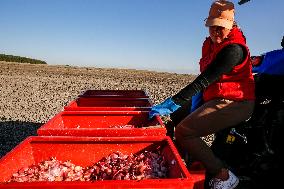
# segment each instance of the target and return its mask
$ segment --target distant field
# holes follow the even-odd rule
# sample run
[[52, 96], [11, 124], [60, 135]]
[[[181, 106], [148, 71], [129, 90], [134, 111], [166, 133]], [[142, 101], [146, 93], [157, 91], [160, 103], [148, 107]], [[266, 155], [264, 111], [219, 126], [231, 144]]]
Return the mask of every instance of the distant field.
[[192, 80], [196, 76], [188, 75], [134, 70], [116, 69], [84, 68], [79, 67], [61, 66], [42, 65], [9, 63], [0, 62], [0, 83], [1, 87], [0, 100], [0, 118], [18, 121], [27, 121], [39, 123], [46, 121], [62, 109], [64, 105], [76, 97], [81, 93], [88, 89], [141, 89], [146, 91], [150, 96], [151, 100], [155, 103], [159, 102], [169, 96], [174, 94]]

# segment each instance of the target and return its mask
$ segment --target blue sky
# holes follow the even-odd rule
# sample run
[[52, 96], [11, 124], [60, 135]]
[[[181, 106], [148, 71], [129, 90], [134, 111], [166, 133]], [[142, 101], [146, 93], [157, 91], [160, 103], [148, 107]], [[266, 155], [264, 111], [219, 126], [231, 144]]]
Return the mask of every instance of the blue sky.
[[[201, 48], [203, 41], [208, 34], [208, 29], [204, 25], [204, 20], [207, 16], [212, 0], [0, 0], [0, 21], [1, 25], [0, 46], [0, 53], [22, 56], [43, 60], [52, 65], [66, 65], [96, 67], [129, 68], [194, 74], [199, 73], [198, 61], [201, 55]], [[231, 0], [235, 3], [236, 11], [236, 20], [246, 36], [248, 45], [253, 56], [275, 49], [279, 49], [284, 30], [284, 0], [253, 0], [241, 6], [237, 4], [238, 0]]]

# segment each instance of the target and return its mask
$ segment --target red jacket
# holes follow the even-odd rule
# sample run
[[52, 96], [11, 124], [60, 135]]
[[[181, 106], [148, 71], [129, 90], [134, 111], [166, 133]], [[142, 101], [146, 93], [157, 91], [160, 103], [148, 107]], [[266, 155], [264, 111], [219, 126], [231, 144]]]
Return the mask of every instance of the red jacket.
[[213, 43], [210, 37], [206, 38], [203, 44], [202, 51], [202, 57], [199, 62], [200, 66], [200, 72], [204, 71], [211, 62], [215, 59], [217, 54], [226, 46], [230, 44], [239, 44], [244, 47], [247, 51], [247, 55], [244, 61], [240, 64], [235, 66], [231, 72], [227, 74], [223, 74], [220, 79], [208, 86], [203, 93], [203, 99], [205, 102], [213, 99], [220, 98], [228, 99], [237, 101], [248, 100], [255, 100], [255, 90], [254, 79], [252, 73], [252, 67], [250, 59], [250, 55], [249, 50], [246, 44], [246, 40], [241, 31], [235, 26], [231, 31], [227, 38], [221, 43], [217, 44]]

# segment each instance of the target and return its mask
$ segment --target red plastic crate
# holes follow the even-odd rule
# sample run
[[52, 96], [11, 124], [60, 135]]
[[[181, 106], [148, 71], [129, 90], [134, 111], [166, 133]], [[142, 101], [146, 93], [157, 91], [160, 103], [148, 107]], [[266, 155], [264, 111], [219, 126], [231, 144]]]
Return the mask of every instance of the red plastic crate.
[[[126, 188], [177, 188], [196, 189], [196, 179], [187, 170], [170, 138], [166, 136], [162, 137], [139, 137], [135, 138], [131, 137], [101, 137], [97, 138], [93, 137], [61, 137], [33, 136], [26, 139], [7, 154], [0, 159], [0, 188], [79, 188]], [[6, 183], [15, 172], [22, 168], [35, 164], [53, 157], [61, 161], [65, 161], [69, 160], [76, 165], [85, 167], [99, 161], [102, 158], [107, 156], [113, 152], [119, 151], [125, 154], [133, 154], [138, 153], [146, 149], [149, 151], [156, 149], [157, 147], [161, 148], [161, 153], [169, 164], [169, 171], [168, 178], [158, 179], [152, 179], [136, 181], [130, 180], [119, 180], [97, 181], [90, 182], [84, 181], [74, 181], [68, 182], [64, 181], [54, 182], [38, 182], [20, 183], [16, 182], [12, 183]]]
[[75, 100], [71, 101], [68, 105], [64, 107], [64, 110], [71, 111], [87, 111], [108, 110], [108, 111], [113, 110], [126, 111], [143, 110], [150, 110], [152, 105], [152, 104], [148, 98], [131, 98], [125, 97], [121, 98], [107, 97], [96, 97], [88, 98], [84, 97], [80, 97]]
[[[159, 116], [155, 116], [153, 119], [149, 120], [148, 115], [150, 111], [62, 111], [56, 115], [46, 123], [37, 130], [37, 135], [54, 136], [86, 136], [109, 137], [113, 137], [144, 136], [165, 136], [167, 131], [165, 126]], [[118, 128], [121, 126], [131, 126], [135, 128]]]
[[143, 98], [149, 98], [148, 94], [143, 90], [86, 90], [86, 91], [82, 93], [79, 97], [115, 97], [117, 98], [122, 97], [126, 97]]

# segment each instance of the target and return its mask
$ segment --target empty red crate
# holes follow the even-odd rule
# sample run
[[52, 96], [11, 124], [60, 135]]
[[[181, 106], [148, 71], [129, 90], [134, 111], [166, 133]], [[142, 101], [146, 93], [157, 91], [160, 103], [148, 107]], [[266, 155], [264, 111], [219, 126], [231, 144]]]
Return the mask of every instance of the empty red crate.
[[[135, 138], [131, 137], [102, 137], [98, 138], [90, 137], [61, 137], [33, 136], [26, 139], [7, 154], [0, 159], [0, 188], [79, 188], [150, 188], [185, 188], [189, 189], [196, 188], [196, 179], [187, 170], [170, 138], [166, 136], [162, 137], [139, 137]], [[65, 161], [69, 160], [76, 165], [84, 167], [91, 165], [113, 152], [119, 151], [125, 154], [134, 154], [146, 150], [150, 151], [157, 148], [161, 148], [161, 153], [165, 158], [168, 165], [168, 177], [159, 179], [150, 179], [137, 181], [131, 180], [109, 180], [88, 182], [86, 181], [75, 181], [35, 182], [29, 182], [21, 183], [15, 182], [11, 183], [7, 183], [11, 176], [20, 169], [46, 160], [53, 157], [61, 161]]]
[[62, 111], [56, 115], [46, 123], [37, 130], [38, 135], [57, 136], [98, 136], [102, 137], [131, 136], [165, 136], [167, 131], [165, 126], [159, 116], [154, 117], [153, 119], [149, 120], [148, 115], [149, 111]]
[[84, 97], [80, 97], [75, 100], [71, 101], [68, 105], [64, 107], [64, 110], [73, 111], [80, 111], [85, 110], [89, 111], [98, 110], [121, 110], [125, 111], [142, 110], [150, 110], [152, 104], [148, 98], [130, 98], [126, 97], [122, 98], [106, 97], [96, 97], [88, 98]]
[[145, 91], [141, 90], [87, 90], [82, 94], [78, 96], [83, 97], [117, 97], [127, 97], [142, 98], [146, 98], [150, 97], [148, 95]]

